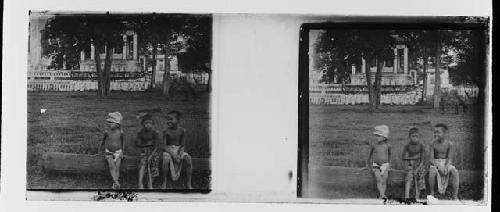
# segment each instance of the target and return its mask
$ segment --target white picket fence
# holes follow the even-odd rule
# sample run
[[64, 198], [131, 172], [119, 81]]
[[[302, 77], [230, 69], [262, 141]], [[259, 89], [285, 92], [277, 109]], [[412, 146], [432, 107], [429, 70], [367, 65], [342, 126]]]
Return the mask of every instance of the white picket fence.
[[[309, 101], [312, 104], [340, 105], [350, 105], [369, 104], [369, 98], [368, 94], [310, 94]], [[381, 104], [396, 105], [415, 105], [419, 100], [419, 96], [414, 92], [408, 92], [410, 93], [387, 94], [381, 94]]]
[[[93, 91], [97, 90], [97, 81], [85, 80], [35, 80], [33, 81], [28, 81], [28, 91]], [[149, 82], [136, 80], [137, 81], [127, 81], [112, 81], [110, 84], [110, 90], [115, 91], [142, 91], [146, 90], [149, 86]]]

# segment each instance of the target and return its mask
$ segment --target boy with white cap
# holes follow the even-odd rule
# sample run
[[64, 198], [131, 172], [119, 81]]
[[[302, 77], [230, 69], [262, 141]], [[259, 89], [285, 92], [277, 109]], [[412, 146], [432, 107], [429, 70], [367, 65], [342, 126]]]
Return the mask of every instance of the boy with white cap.
[[118, 112], [108, 113], [108, 117], [106, 120], [108, 123], [108, 129], [105, 131], [103, 140], [100, 147], [100, 151], [104, 150], [105, 158], [108, 163], [110, 171], [113, 181], [112, 189], [117, 189], [121, 186], [118, 181], [120, 172], [120, 168], [121, 160], [123, 157], [124, 143], [123, 132], [120, 127], [120, 123], [122, 119], [122, 115]]
[[386, 198], [385, 193], [387, 185], [388, 174], [390, 165], [391, 155], [391, 147], [387, 141], [389, 130], [388, 126], [384, 125], [380, 125], [375, 127], [375, 131], [373, 133], [376, 138], [376, 142], [370, 143], [370, 150], [369, 157], [367, 161], [367, 166], [371, 168], [376, 178], [377, 184], [377, 188], [379, 192], [381, 198]]

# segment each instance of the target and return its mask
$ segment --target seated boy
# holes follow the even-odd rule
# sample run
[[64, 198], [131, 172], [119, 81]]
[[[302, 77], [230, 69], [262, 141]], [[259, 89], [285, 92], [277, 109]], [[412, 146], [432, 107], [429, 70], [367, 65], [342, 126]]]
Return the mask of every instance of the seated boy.
[[370, 150], [369, 157], [367, 162], [367, 166], [372, 168], [377, 182], [377, 187], [380, 195], [378, 196], [381, 198], [386, 198], [385, 193], [387, 185], [388, 174], [390, 166], [389, 164], [391, 159], [391, 147], [387, 141], [389, 130], [388, 126], [385, 125], [375, 126], [375, 130], [373, 133], [376, 138], [376, 142], [370, 144]]
[[120, 127], [120, 123], [122, 119], [122, 115], [118, 112], [113, 113], [109, 113], [106, 120], [108, 123], [108, 130], [105, 131], [103, 140], [100, 146], [100, 152], [104, 150], [105, 159], [108, 163], [111, 176], [112, 176], [113, 182], [112, 188], [116, 189], [120, 188], [119, 180], [121, 159], [123, 158], [124, 144], [123, 132]]
[[453, 192], [453, 198], [458, 200], [459, 177], [458, 170], [451, 164], [452, 160], [451, 158], [454, 153], [454, 148], [451, 141], [447, 141], [447, 135], [448, 127], [444, 124], [436, 124], [434, 128], [434, 140], [430, 147], [430, 160], [429, 177], [430, 195], [434, 197], [434, 185], [437, 178], [438, 190], [439, 194], [444, 194], [448, 185], [449, 176], [452, 180]]
[[405, 198], [408, 199], [412, 183], [413, 181], [415, 184], [415, 198], [419, 198], [420, 190], [425, 189], [425, 168], [423, 164], [423, 160], [425, 151], [425, 147], [420, 141], [421, 136], [419, 132], [418, 128], [414, 127], [409, 130], [409, 136], [410, 142], [404, 146], [403, 153], [403, 159], [406, 163], [406, 167], [407, 173], [405, 181]]
[[142, 118], [141, 123], [143, 127], [137, 135], [135, 144], [141, 151], [141, 156], [139, 172], [139, 188], [142, 189], [144, 188], [143, 183], [143, 179], [145, 171], [147, 171], [148, 181], [148, 188], [152, 190], [153, 179], [159, 175], [160, 154], [159, 153], [159, 133], [153, 129], [153, 120], [151, 115], [145, 114]]
[[179, 179], [182, 169], [185, 169], [187, 180], [187, 188], [192, 189], [191, 181], [192, 169], [192, 163], [191, 158], [188, 153], [184, 152], [186, 130], [179, 126], [180, 112], [176, 111], [172, 111], [167, 114], [167, 129], [164, 130], [163, 134], [163, 138], [166, 145], [165, 153], [164, 151], [163, 156], [163, 165], [164, 179], [162, 187], [166, 188], [167, 179], [167, 175], [169, 175], [169, 169], [170, 171], [171, 180], [175, 181]]

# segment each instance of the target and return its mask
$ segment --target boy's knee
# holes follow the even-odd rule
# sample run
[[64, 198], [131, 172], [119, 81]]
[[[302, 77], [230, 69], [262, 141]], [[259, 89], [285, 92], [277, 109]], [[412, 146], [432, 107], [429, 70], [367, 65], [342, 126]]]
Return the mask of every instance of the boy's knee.
[[148, 160], [145, 158], [141, 158], [140, 162], [140, 166], [142, 167], [146, 166], [146, 162]]
[[413, 174], [410, 172], [408, 172], [405, 179], [407, 181], [412, 181], [413, 179]]
[[451, 167], [449, 171], [452, 177], [456, 179], [460, 178], [459, 177], [459, 173], [457, 169], [455, 167]]
[[183, 158], [184, 156], [184, 160], [189, 161], [193, 160], [192, 159], [190, 155], [186, 153], [187, 154], [184, 154]]
[[171, 160], [171, 157], [169, 153], [164, 152], [162, 156], [163, 156], [163, 160], [167, 161]]
[[429, 169], [429, 176], [433, 176], [437, 174], [438, 173], [438, 169], [434, 166], [431, 166]]
[[183, 158], [183, 163], [189, 167], [192, 165], [192, 159], [190, 155], [186, 154], [185, 154]]

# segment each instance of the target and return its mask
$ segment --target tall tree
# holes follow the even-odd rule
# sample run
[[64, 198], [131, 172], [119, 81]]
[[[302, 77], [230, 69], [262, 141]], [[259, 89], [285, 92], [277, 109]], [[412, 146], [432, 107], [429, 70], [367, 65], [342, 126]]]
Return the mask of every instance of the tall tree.
[[436, 44], [435, 51], [434, 67], [435, 69], [434, 73], [435, 79], [434, 87], [433, 104], [434, 109], [438, 109], [439, 108], [441, 93], [441, 73], [440, 69], [441, 57], [441, 48], [440, 33], [439, 31], [435, 31], [435, 36], [436, 36], [435, 40]]
[[484, 99], [484, 91], [486, 83], [486, 73], [487, 61], [486, 54], [488, 42], [488, 35], [486, 29], [476, 29], [474, 30], [462, 30], [456, 32], [456, 39], [452, 40], [455, 53], [456, 51], [456, 67], [449, 70], [450, 78], [457, 83], [471, 83], [479, 88], [478, 93], [477, 103], [481, 103]]
[[[48, 43], [52, 44], [57, 43], [58, 45], [48, 49], [47, 54], [57, 57], [61, 57], [66, 60], [62, 60], [67, 63], [68, 58], [73, 58], [68, 61], [77, 60], [80, 51], [86, 50], [90, 45], [94, 45], [96, 52], [94, 59], [96, 63], [96, 70], [98, 78], [98, 97], [105, 97], [109, 95], [110, 79], [110, 74], [111, 70], [113, 49], [122, 45], [122, 39], [121, 35], [125, 28], [123, 21], [123, 17], [118, 15], [112, 15], [108, 14], [77, 15], [56, 15], [47, 22], [44, 32], [44, 38], [49, 39]], [[52, 60], [52, 66], [59, 67], [65, 64], [60, 64], [60, 60]], [[105, 53], [104, 67], [101, 66], [101, 53]], [[67, 52], [73, 52], [70, 54], [64, 54]], [[74, 68], [77, 65], [69, 65]]]
[[152, 82], [156, 81], [156, 57], [160, 52], [165, 55], [164, 62], [164, 71], [161, 88], [163, 95], [168, 96], [171, 85], [170, 72], [170, 56], [175, 55], [179, 56], [182, 50], [183, 58], [187, 58], [183, 67], [190, 69], [185, 71], [192, 71], [191, 69], [202, 67], [200, 64], [210, 64], [211, 54], [211, 45], [210, 41], [211, 29], [211, 16], [207, 15], [188, 16], [177, 14], [145, 14], [143, 15], [134, 17], [130, 19], [141, 38], [141, 50], [146, 54], [151, 55], [153, 59], [147, 63], [152, 66], [153, 77]]
[[[394, 46], [394, 38], [391, 30], [328, 30], [319, 33], [315, 46], [315, 50], [319, 56], [315, 58], [315, 65], [317, 69], [324, 70], [327, 76], [334, 76], [329, 79], [342, 78], [349, 74], [350, 68], [353, 64], [359, 68], [363, 57], [366, 61], [365, 66], [365, 73], [371, 111], [377, 109], [380, 103], [381, 87], [381, 74], [384, 61], [392, 57], [392, 49]], [[372, 82], [370, 61], [376, 61], [377, 70], [375, 76], [375, 81]]]

